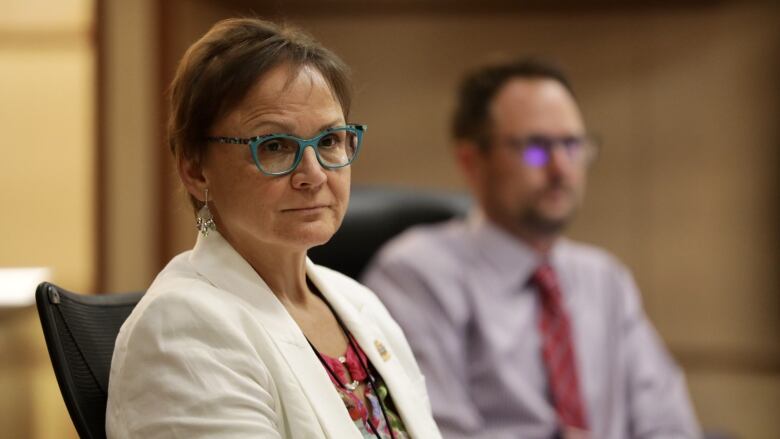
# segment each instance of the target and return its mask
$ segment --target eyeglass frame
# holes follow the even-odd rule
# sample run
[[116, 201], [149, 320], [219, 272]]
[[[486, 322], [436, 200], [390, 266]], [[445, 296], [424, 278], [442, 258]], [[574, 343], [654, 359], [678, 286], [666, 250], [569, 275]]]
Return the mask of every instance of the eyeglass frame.
[[[599, 154], [601, 144], [597, 136], [587, 133], [586, 134], [574, 136], [563, 136], [557, 137], [534, 134], [519, 138], [511, 138], [501, 143], [513, 150], [522, 153], [519, 158], [523, 164], [533, 168], [537, 168], [545, 166], [548, 164], [554, 150], [559, 147], [567, 150], [566, 143], [572, 140], [581, 140], [585, 149], [582, 150], [586, 155], [582, 164], [589, 166], [596, 160]], [[524, 154], [532, 143], [543, 139], [544, 143], [540, 145], [548, 156], [544, 164], [535, 165], [527, 162]]]
[[[282, 176], [293, 172], [298, 166], [302, 160], [306, 147], [313, 147], [318, 162], [324, 169], [339, 169], [350, 165], [357, 157], [361, 148], [364, 134], [367, 130], [367, 124], [346, 124], [346, 125], [328, 128], [322, 131], [312, 138], [304, 139], [285, 133], [278, 133], [255, 136], [247, 138], [216, 136], [205, 137], [207, 142], [214, 142], [224, 144], [244, 144], [248, 145], [254, 162], [259, 171], [264, 174], [270, 176]], [[294, 140], [298, 145], [298, 150], [290, 169], [278, 172], [271, 172], [264, 170], [258, 158], [257, 151], [259, 145], [269, 140], [278, 138]], [[336, 131], [346, 131], [354, 133], [357, 137], [357, 142], [354, 154], [347, 163], [338, 165], [331, 165], [324, 163], [320, 155], [318, 143], [320, 139]]]

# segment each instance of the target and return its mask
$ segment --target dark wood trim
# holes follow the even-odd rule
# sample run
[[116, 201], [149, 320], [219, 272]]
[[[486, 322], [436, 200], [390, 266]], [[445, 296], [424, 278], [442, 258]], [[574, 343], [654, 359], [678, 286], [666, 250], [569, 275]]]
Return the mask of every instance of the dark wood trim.
[[92, 40], [95, 50], [95, 100], [94, 104], [95, 140], [95, 153], [94, 164], [95, 168], [94, 209], [95, 228], [94, 233], [95, 244], [94, 249], [94, 267], [95, 271], [93, 287], [94, 291], [99, 294], [105, 293], [107, 286], [108, 228], [106, 223], [107, 219], [107, 161], [107, 121], [106, 112], [108, 107], [106, 81], [107, 50], [106, 31], [106, 9], [105, 0], [96, 0], [94, 7], [94, 19]]
[[776, 376], [780, 375], [780, 357], [778, 353], [750, 350], [707, 348], [679, 348], [671, 347], [672, 354], [686, 371], [690, 373], [704, 372], [734, 374], [757, 375], [769, 375]]
[[173, 78], [179, 54], [174, 52], [174, 40], [173, 36], [177, 29], [176, 11], [177, 1], [167, 0], [157, 3], [157, 82], [156, 89], [158, 106], [157, 121], [155, 128], [155, 142], [151, 145], [154, 149], [152, 153], [157, 159], [157, 179], [159, 191], [157, 195], [157, 210], [156, 214], [157, 234], [155, 238], [155, 251], [156, 263], [155, 272], [162, 269], [178, 249], [174, 248], [173, 234], [176, 224], [173, 207], [179, 204], [175, 198], [177, 191], [171, 181], [171, 155], [166, 139], [168, 116], [168, 86]]
[[173, 229], [171, 207], [175, 205], [169, 175], [169, 154], [166, 139], [166, 124], [168, 112], [167, 93], [167, 86], [170, 80], [169, 75], [173, 61], [172, 56], [172, 34], [176, 28], [173, 14], [174, 2], [168, 0], [157, 2], [156, 14], [157, 46], [157, 83], [156, 87], [158, 107], [155, 135], [157, 141], [152, 143], [152, 155], [157, 158], [157, 173], [158, 187], [156, 216], [155, 257], [156, 263], [155, 272], [165, 266], [170, 258], [173, 251], [171, 243], [171, 238]]
[[736, 3], [736, 0], [682, 0], [671, 2], [664, 0], [483, 0], [479, 1], [467, 0], [334, 0], [327, 1], [311, 0], [270, 0], [262, 2], [257, 0], [225, 0], [225, 2], [238, 11], [253, 13], [261, 4], [268, 17], [341, 15], [348, 14], [352, 16], [402, 14], [468, 15], [519, 13], [554, 13], [565, 14], [595, 12], [610, 12], [696, 9], [721, 5], [727, 3]]

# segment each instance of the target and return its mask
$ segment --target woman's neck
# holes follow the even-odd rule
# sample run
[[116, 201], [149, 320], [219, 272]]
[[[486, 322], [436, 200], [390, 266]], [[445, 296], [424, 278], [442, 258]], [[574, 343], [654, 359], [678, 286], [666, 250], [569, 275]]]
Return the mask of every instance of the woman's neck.
[[258, 245], [244, 246], [231, 242], [236, 251], [244, 258], [263, 280], [282, 303], [287, 304], [304, 305], [311, 295], [306, 282], [306, 249], [293, 249], [270, 245], [256, 246]]

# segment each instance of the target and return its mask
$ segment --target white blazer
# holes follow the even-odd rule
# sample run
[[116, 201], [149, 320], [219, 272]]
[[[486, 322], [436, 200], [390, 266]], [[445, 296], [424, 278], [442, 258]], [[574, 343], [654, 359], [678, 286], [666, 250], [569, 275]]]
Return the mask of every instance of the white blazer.
[[[200, 237], [194, 249], [176, 256], [162, 271], [121, 329], [117, 339], [110, 374], [106, 426], [108, 438], [331, 438], [338, 439], [361, 438], [332, 382], [298, 326], [258, 274], [218, 233], [212, 232], [206, 237]], [[424, 380], [402, 331], [373, 293], [348, 277], [307, 260], [307, 274], [344, 322], [384, 380], [407, 430], [415, 439], [441, 438], [433, 419]]]

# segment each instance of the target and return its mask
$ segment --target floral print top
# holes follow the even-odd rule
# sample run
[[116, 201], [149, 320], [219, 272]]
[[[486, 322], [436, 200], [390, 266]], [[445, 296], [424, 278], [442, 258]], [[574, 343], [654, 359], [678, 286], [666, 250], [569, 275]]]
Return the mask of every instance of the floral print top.
[[[329, 372], [330, 377], [357, 428], [365, 439], [375, 439], [379, 436], [383, 439], [410, 439], [402, 420], [398, 414], [386, 385], [378, 373], [374, 372], [375, 382], [374, 387], [369, 383], [364, 365], [371, 367], [364, 353], [357, 343], [350, 337], [352, 342], [348, 343], [346, 353], [337, 359], [320, 353], [322, 358], [336, 377]], [[368, 405], [353, 391], [346, 389], [335, 380], [336, 378], [342, 383], [350, 383], [355, 380], [365, 384], [363, 387]], [[357, 347], [357, 353], [353, 347]]]

